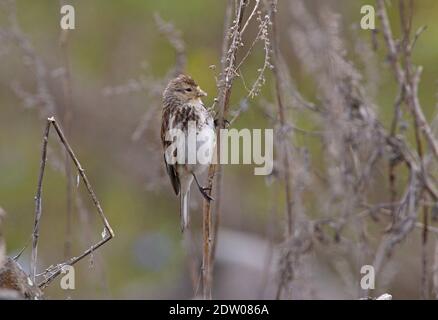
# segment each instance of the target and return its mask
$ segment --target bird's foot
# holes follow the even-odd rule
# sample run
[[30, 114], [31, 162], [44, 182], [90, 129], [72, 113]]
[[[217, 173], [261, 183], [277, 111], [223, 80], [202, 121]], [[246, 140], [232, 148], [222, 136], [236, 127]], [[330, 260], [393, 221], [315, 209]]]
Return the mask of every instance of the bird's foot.
[[[223, 124], [224, 128], [228, 128], [230, 126], [230, 122], [226, 119], [223, 119]], [[214, 124], [216, 128], [218, 127], [220, 123], [219, 122], [220, 119], [216, 118], [215, 120], [214, 118]]]
[[192, 174], [193, 176], [197, 185], [199, 190], [203, 196], [207, 201], [211, 201], [215, 200], [206, 192], [212, 190], [211, 187], [205, 187], [201, 186], [195, 174], [193, 172]]
[[211, 188], [209, 187], [201, 187], [200, 185], [199, 190], [203, 196], [207, 201], [214, 201], [214, 198], [211, 197], [207, 192], [207, 191], [211, 191]]

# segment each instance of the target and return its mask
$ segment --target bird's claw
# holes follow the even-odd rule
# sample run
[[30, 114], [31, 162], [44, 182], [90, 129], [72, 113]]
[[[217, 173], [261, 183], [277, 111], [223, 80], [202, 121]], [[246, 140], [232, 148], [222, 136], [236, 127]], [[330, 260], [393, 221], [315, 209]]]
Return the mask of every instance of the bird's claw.
[[[228, 128], [230, 126], [230, 122], [226, 119], [223, 119], [224, 128]], [[219, 122], [220, 119], [216, 118], [218, 119], [214, 119], [214, 124], [216, 128], [218, 127], [220, 123]]]
[[208, 201], [214, 201], [214, 197], [213, 199], [206, 191], [211, 191], [212, 188], [208, 187], [203, 187], [199, 188], [199, 189], [204, 198]]

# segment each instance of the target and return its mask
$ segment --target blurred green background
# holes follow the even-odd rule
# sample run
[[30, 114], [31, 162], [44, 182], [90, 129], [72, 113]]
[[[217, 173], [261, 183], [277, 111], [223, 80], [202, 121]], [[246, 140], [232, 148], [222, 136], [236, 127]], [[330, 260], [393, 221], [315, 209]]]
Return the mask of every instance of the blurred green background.
[[[205, 101], [210, 106], [216, 94], [215, 75], [219, 69], [226, 1], [213, 0], [159, 1], [143, 1], [73, 0], [65, 2], [74, 5], [76, 12], [76, 30], [69, 33], [68, 48], [72, 78], [72, 125], [68, 138], [90, 180], [117, 236], [92, 256], [79, 263], [76, 269], [76, 290], [66, 292], [59, 287], [59, 278], [45, 291], [48, 298], [191, 298], [193, 294], [179, 226], [178, 203], [162, 167], [158, 126], [161, 106], [158, 95], [145, 90], [120, 94], [105, 94], [105, 90], [143, 78], [149, 87], [161, 81], [174, 64], [175, 53], [168, 41], [159, 32], [153, 16], [156, 12], [182, 32], [187, 52], [187, 71], [209, 94]], [[45, 121], [38, 113], [38, 106], [26, 109], [11, 89], [11, 85], [18, 82], [28, 91], [35, 91], [34, 73], [24, 62], [15, 45], [2, 41], [0, 45], [0, 205], [6, 210], [5, 232], [8, 254], [14, 255], [27, 243], [32, 232], [34, 204], [42, 138]], [[222, 225], [226, 231], [220, 241], [236, 239], [245, 251], [245, 238], [250, 243], [277, 241], [282, 238], [283, 194], [277, 186], [268, 184], [264, 177], [252, 175], [252, 166], [226, 166]], [[62, 85], [56, 70], [63, 67], [63, 57], [59, 42], [59, 2], [51, 0], [17, 0], [17, 14], [20, 25], [49, 70], [50, 88], [60, 112], [56, 116], [62, 121], [63, 96]], [[66, 228], [66, 189], [64, 176], [53, 163], [47, 167], [43, 191], [43, 213], [41, 229], [39, 270], [63, 260]], [[424, 24], [429, 27], [419, 40], [413, 56], [415, 63], [424, 66], [419, 97], [429, 120], [435, 111], [438, 68], [437, 62], [438, 2], [433, 0], [415, 1], [414, 29]], [[240, 264], [226, 255], [219, 255], [214, 298], [274, 298], [275, 277], [269, 277], [270, 283], [264, 291], [262, 271], [251, 267], [251, 262]], [[75, 208], [72, 228], [73, 254], [77, 255], [99, 238], [103, 228], [81, 183], [74, 191], [81, 194], [87, 215], [83, 217]], [[315, 99], [314, 82], [305, 74], [293, 53], [288, 34], [290, 4], [285, 0], [280, 2], [279, 15], [281, 46], [298, 87], [308, 99]], [[417, 297], [420, 259], [409, 260], [412, 251], [418, 244], [418, 237], [405, 243], [397, 261], [405, 263], [399, 279], [392, 289], [400, 297]], [[260, 97], [249, 100], [249, 109], [233, 124], [237, 128], [262, 128], [271, 126], [260, 111], [260, 103], [272, 100], [273, 84], [269, 73]], [[351, 26], [360, 22], [360, 6], [371, 1], [332, 1], [334, 9], [342, 15], [343, 30], [348, 48], [354, 52], [354, 37]], [[378, 114], [386, 121], [390, 120], [396, 89], [389, 67], [382, 68], [377, 89]], [[243, 67], [246, 82], [252, 83], [263, 61], [263, 49], [258, 45]], [[242, 81], [238, 78], [233, 89], [231, 109], [236, 111], [247, 94]], [[194, 235], [200, 235], [201, 198], [192, 191]], [[131, 138], [147, 110], [152, 110], [147, 127], [139, 139]], [[351, 296], [339, 285], [333, 284], [332, 291], [319, 297], [345, 298]], [[51, 153], [64, 156], [53, 130], [49, 141]], [[319, 145], [304, 137], [302, 143], [307, 145], [318, 163]], [[295, 123], [305, 129], [317, 129], [307, 116]], [[23, 266], [28, 267], [30, 252], [28, 248], [20, 260]], [[355, 31], [362, 38], [369, 42], [369, 31]], [[395, 12], [390, 9], [395, 30], [399, 29]], [[0, 26], [7, 24], [6, 15], [0, 13]], [[323, 278], [334, 271], [322, 267]], [[384, 61], [384, 51], [380, 42], [379, 58]], [[273, 259], [261, 252], [261, 260]], [[199, 255], [201, 242], [196, 238]]]

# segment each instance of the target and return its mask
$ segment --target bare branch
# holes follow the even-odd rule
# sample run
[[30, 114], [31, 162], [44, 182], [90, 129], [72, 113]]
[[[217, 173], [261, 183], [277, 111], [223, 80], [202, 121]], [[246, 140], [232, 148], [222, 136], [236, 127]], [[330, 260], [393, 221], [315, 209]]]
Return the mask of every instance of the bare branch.
[[101, 234], [103, 239], [92, 246], [77, 257], [73, 257], [62, 263], [50, 267], [45, 271], [38, 275], [44, 275], [45, 279], [37, 285], [42, 289], [46, 287], [62, 272], [62, 268], [66, 265], [72, 265], [76, 263], [92, 253], [114, 237], [114, 233], [103, 211], [99, 201], [86, 175], [84, 170], [65, 137], [63, 132], [53, 116], [47, 120], [47, 124], [43, 139], [42, 156], [39, 176], [37, 188], [37, 193], [35, 199], [36, 204], [35, 215], [35, 225], [33, 235], [33, 245], [31, 270], [32, 280], [36, 278], [37, 249], [39, 232], [39, 226], [42, 210], [41, 202], [42, 188], [47, 151], [48, 136], [50, 131], [50, 127], [53, 126], [66, 150], [75, 165], [82, 180], [96, 208], [104, 226], [104, 232]]
[[42, 211], [42, 198], [41, 200], [44, 174], [47, 158], [47, 151], [48, 137], [49, 135], [51, 122], [47, 120], [47, 123], [43, 138], [43, 142], [41, 154], [41, 159], [40, 168], [35, 199], [35, 215], [33, 232], [32, 251], [31, 263], [30, 267], [31, 273], [30, 273], [32, 281], [35, 283], [36, 272], [37, 264], [38, 246], [39, 234], [39, 227]]

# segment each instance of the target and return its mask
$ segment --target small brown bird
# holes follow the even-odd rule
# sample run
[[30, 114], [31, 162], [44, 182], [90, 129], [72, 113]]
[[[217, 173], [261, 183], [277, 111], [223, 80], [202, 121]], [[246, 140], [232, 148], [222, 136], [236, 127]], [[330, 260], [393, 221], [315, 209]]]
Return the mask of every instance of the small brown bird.
[[[213, 200], [206, 192], [208, 189], [201, 186], [197, 177], [201, 173], [206, 169], [211, 162], [215, 145], [214, 121], [212, 116], [202, 103], [201, 98], [207, 95], [196, 83], [192, 78], [186, 75], [180, 75], [170, 81], [163, 93], [163, 101], [161, 137], [164, 153], [164, 162], [174, 190], [176, 194], [180, 199], [181, 232], [185, 230], [189, 223], [189, 197], [191, 185], [194, 179], [201, 193], [208, 201]], [[165, 134], [174, 129], [180, 130], [185, 138], [185, 153], [183, 162], [178, 158], [174, 163], [170, 163], [169, 158], [165, 155], [169, 150], [169, 146], [176, 141], [171, 139]], [[192, 151], [188, 146], [188, 141], [190, 122], [195, 124], [194, 128], [196, 133], [196, 147]], [[202, 162], [198, 161], [198, 152], [201, 148], [205, 157]], [[189, 163], [188, 159], [196, 156], [196, 163]], [[177, 150], [172, 150], [174, 157], [177, 157]], [[189, 152], [196, 153], [196, 155], [188, 155]]]

